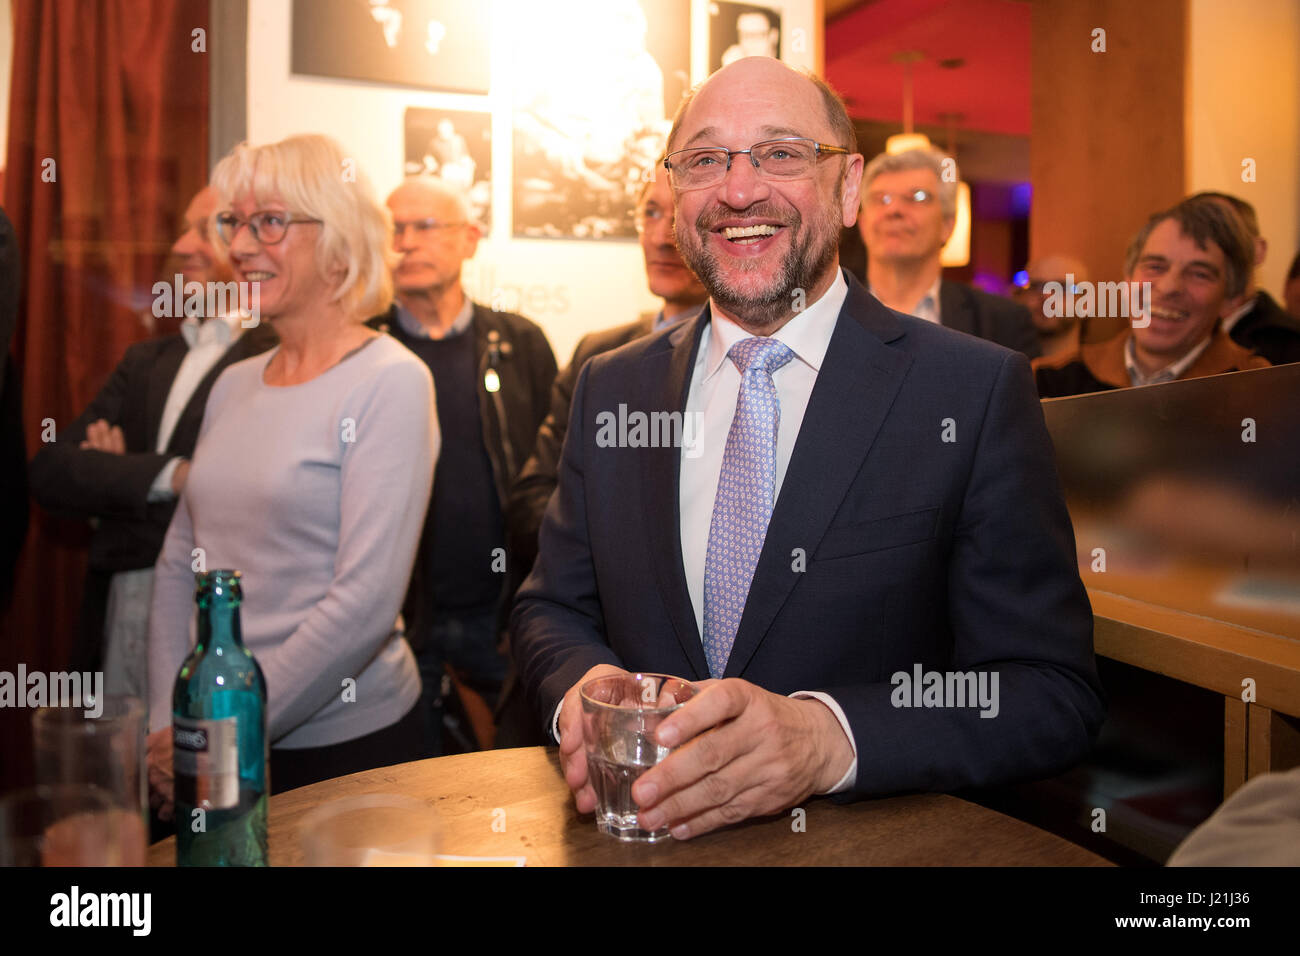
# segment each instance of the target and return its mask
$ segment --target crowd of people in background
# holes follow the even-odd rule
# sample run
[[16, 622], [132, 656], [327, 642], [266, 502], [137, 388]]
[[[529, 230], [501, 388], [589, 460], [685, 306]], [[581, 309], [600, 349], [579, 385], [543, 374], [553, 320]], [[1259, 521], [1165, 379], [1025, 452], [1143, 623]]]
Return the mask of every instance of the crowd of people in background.
[[[186, 281], [258, 283], [261, 319], [251, 328], [239, 312], [187, 317], [179, 333], [133, 345], [81, 416], [30, 462], [30, 487], [37, 502], [56, 513], [95, 520], [73, 669], [105, 671], [108, 692], [135, 695], [150, 703], [150, 778], [161, 820], [170, 809], [170, 686], [191, 639], [193, 550], [202, 547], [208, 566], [244, 569], [243, 635], [267, 676], [273, 786], [276, 792], [344, 773], [459, 750], [546, 742], [552, 715], [536, 713], [510, 658], [507, 623], [513, 595], [537, 557], [539, 529], [565, 465], [562, 453], [579, 374], [591, 358], [697, 320], [711, 293], [682, 258], [674, 232], [675, 198], [669, 175], [647, 176], [635, 211], [647, 282], [662, 308], [584, 337], [562, 371], [541, 328], [528, 318], [472, 301], [460, 275], [482, 236], [465, 197], [442, 180], [422, 175], [406, 179], [381, 204], [363, 175], [346, 184], [336, 176], [344, 151], [327, 136], [307, 135], [231, 151], [189, 205], [173, 249]], [[1083, 319], [1048, 308], [1048, 287], [1090, 282], [1088, 266], [1065, 251], [1027, 263], [1028, 283], [1011, 299], [944, 278], [939, 256], [956, 223], [956, 184], [938, 150], [914, 150], [865, 161], [856, 223], [868, 255], [862, 282], [887, 308], [1023, 353], [1043, 399], [1300, 362], [1300, 255], [1291, 265], [1281, 306], [1255, 280], [1269, 248], [1250, 203], [1222, 193], [1199, 193], [1150, 217], [1126, 250], [1124, 282], [1151, 283], [1150, 313], [1105, 340], [1090, 340]], [[342, 702], [338, 688], [345, 677], [356, 680], [355, 702]]]

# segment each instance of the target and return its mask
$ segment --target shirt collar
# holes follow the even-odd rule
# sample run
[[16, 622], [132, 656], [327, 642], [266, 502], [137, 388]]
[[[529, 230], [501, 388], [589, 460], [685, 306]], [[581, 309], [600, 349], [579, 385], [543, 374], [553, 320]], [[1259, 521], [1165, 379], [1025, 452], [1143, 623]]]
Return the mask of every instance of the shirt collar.
[[217, 316], [205, 321], [192, 316], [187, 317], [181, 322], [180, 331], [190, 350], [200, 345], [217, 344], [225, 347], [239, 337], [243, 330], [241, 316], [237, 313], [229, 316]]
[[[918, 302], [911, 313], [914, 317], [921, 318], [941, 324], [941, 318], [940, 291], [942, 279], [941, 273]], [[879, 298], [868, 281], [867, 289], [874, 297]]]
[[668, 327], [675, 326], [696, 316], [704, 309], [702, 305], [693, 306], [678, 314], [671, 319], [665, 319], [664, 310], [660, 309], [653, 319], [652, 330], [656, 332]]
[[[816, 301], [797, 314], [772, 336], [790, 348], [796, 357], [816, 373], [823, 361], [840, 312], [849, 290], [841, 271], [837, 270], [835, 278], [830, 288]], [[711, 309], [711, 322], [708, 334], [709, 350], [705, 368], [705, 379], [717, 373], [726, 359], [730, 348], [738, 341], [751, 337], [751, 333]]]
[[1125, 344], [1124, 359], [1130, 382], [1134, 386], [1161, 384], [1176, 380], [1181, 377], [1209, 346], [1214, 334], [1212, 331], [1195, 347], [1182, 358], [1149, 375], [1143, 372], [1136, 362], [1134, 337], [1130, 334]]
[[[396, 305], [397, 322], [407, 334], [414, 338], [433, 339], [428, 330], [401, 302], [397, 300]], [[466, 295], [463, 305], [446, 333], [438, 338], [450, 338], [461, 334], [468, 328], [473, 316], [473, 301]]]

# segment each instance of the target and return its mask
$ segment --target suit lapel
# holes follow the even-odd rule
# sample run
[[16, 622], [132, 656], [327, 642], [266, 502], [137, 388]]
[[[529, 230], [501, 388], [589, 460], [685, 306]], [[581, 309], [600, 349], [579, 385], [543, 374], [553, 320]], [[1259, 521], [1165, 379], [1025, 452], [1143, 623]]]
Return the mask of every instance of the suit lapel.
[[912, 360], [903, 352], [886, 344], [904, 335], [903, 325], [853, 279], [813, 389], [772, 516], [724, 677], [739, 676], [769, 631], [774, 620], [802, 575], [793, 569], [795, 549], [801, 549], [806, 559], [813, 553], [857, 475], [893, 403]]
[[[695, 671], [690, 677], [701, 679], [708, 678], [708, 667], [687, 586], [682, 559], [679, 486], [681, 450], [673, 447], [645, 448], [648, 461], [642, 480], [643, 513], [649, 516], [649, 544], [661, 597], [668, 610], [677, 639]], [[649, 383], [645, 410], [684, 410], [692, 371], [708, 316], [707, 307], [698, 317], [683, 324], [668, 337], [671, 348], [654, 351], [644, 359], [644, 376], [638, 379]]]

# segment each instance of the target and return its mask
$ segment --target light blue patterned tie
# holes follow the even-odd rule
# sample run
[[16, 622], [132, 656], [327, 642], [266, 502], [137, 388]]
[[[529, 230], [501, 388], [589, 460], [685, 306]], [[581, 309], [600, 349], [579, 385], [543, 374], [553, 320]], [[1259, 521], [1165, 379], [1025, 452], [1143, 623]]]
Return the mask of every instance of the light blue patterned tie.
[[732, 649], [773, 508], [776, 471], [776, 440], [780, 415], [779, 400], [771, 375], [794, 358], [794, 353], [781, 341], [764, 337], [750, 337], [734, 344], [727, 355], [742, 374], [735, 415], [729, 431], [712, 516], [706, 555], [704, 605], [704, 649], [712, 678], [721, 678]]

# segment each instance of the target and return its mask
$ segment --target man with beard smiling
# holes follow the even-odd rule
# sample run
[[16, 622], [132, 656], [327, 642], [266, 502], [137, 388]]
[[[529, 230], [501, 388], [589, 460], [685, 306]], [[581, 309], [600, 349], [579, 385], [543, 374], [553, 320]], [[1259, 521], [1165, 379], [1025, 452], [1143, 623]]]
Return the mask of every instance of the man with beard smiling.
[[[588, 679], [627, 670], [676, 674], [705, 688], [659, 727], [657, 743], [679, 749], [640, 777], [632, 791], [647, 830], [667, 824], [679, 839], [795, 805], [812, 794], [868, 795], [977, 786], [1054, 772], [1081, 758], [1103, 719], [1092, 651], [1092, 620], [1027, 359], [1018, 353], [886, 309], [838, 267], [838, 230], [855, 222], [863, 163], [843, 104], [824, 84], [773, 59], [745, 58], [715, 73], [677, 112], [665, 161], [676, 196], [677, 246], [711, 295], [698, 318], [591, 360], [579, 376], [557, 490], [542, 524], [539, 559], [518, 597], [511, 625], [521, 681], [559, 742], [563, 770], [581, 813], [596, 806], [584, 754], [578, 687]], [[596, 417], [622, 404], [632, 411], [700, 415], [699, 444], [691, 448], [600, 447]], [[986, 721], [973, 706], [914, 706], [897, 693], [898, 674], [977, 671], [1001, 683], [998, 718]]]

